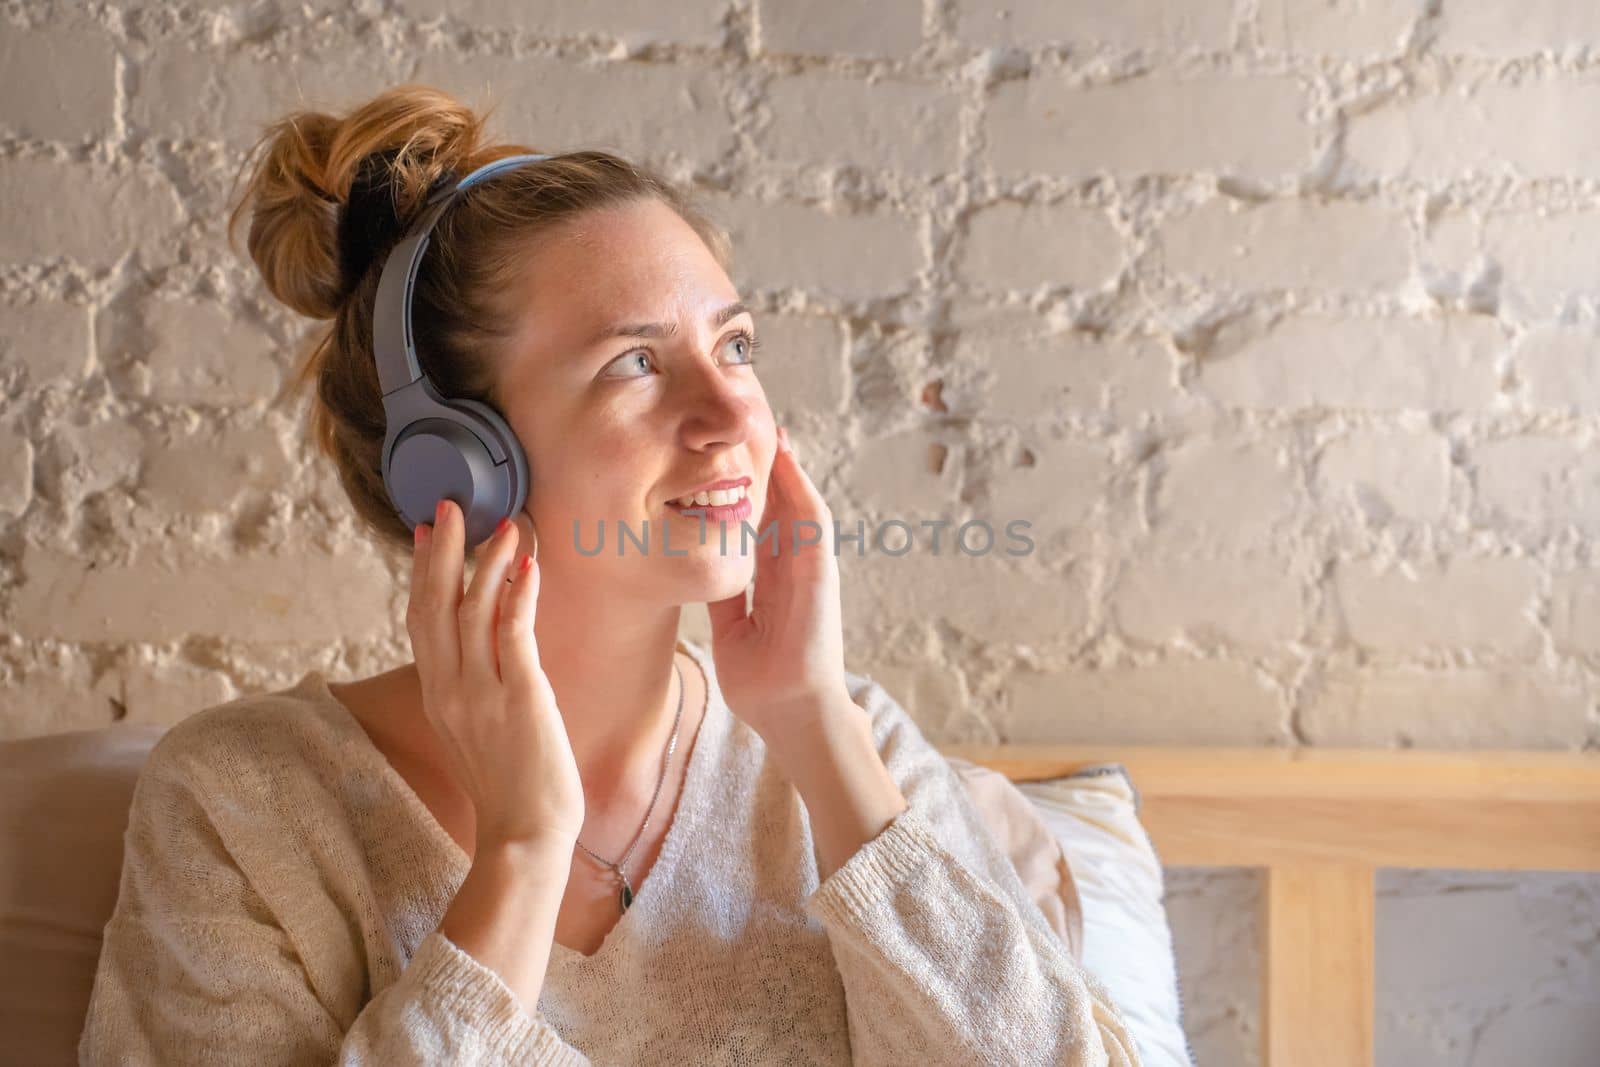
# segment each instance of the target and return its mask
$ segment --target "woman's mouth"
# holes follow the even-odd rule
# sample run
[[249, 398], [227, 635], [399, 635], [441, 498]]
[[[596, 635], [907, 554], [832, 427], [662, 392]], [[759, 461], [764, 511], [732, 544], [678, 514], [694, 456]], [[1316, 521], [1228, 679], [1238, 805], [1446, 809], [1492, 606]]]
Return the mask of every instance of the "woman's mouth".
[[753, 507], [745, 486], [738, 486], [734, 488], [701, 493], [667, 502], [668, 508], [681, 514], [690, 519], [721, 523], [742, 521], [752, 514]]

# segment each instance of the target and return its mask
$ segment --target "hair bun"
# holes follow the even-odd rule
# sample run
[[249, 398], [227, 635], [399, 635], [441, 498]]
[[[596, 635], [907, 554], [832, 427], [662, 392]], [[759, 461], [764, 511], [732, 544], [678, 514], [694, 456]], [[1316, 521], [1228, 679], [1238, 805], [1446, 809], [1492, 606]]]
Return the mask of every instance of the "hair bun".
[[[393, 167], [399, 148], [390, 148], [365, 155], [358, 165], [347, 197], [339, 214], [337, 228], [337, 244], [341, 277], [346, 296], [352, 292], [365, 277], [378, 255], [387, 253], [405, 234], [409, 220], [402, 220], [398, 212]], [[418, 211], [436, 191], [454, 179], [454, 175], [447, 172], [435, 180], [421, 200]]]
[[343, 289], [348, 295], [364, 276], [379, 248], [399, 239], [401, 223], [396, 209], [391, 166], [397, 150], [388, 149], [366, 155], [359, 163], [347, 197], [338, 216], [337, 245]]

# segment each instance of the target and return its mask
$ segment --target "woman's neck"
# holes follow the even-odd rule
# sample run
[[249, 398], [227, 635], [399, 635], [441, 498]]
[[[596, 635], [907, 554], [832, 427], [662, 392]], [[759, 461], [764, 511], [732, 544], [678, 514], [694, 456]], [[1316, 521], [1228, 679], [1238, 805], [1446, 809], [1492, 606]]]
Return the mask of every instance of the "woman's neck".
[[[553, 569], [542, 574], [535, 624], [539, 661], [552, 687], [580, 775], [591, 818], [637, 819], [649, 803], [661, 775], [662, 759], [677, 716], [680, 689], [675, 664], [681, 608], [597, 593], [593, 582], [567, 589]], [[382, 721], [368, 728], [382, 732], [445, 782], [454, 781], [445, 756], [422, 710], [420, 677], [415, 662], [345, 688], [350, 702], [381, 710]], [[683, 664], [683, 708], [675, 764], [702, 721], [709, 683], [702, 672]]]
[[[680, 609], [657, 612], [650, 617], [602, 620], [591, 614], [586, 620], [573, 620], [567, 611], [543, 613], [535, 625], [541, 663], [556, 696], [589, 804], [602, 808], [633, 806], [641, 789], [647, 803], [659, 777], [662, 759], [677, 716], [680, 688], [674, 668]], [[680, 749], [686, 730], [699, 722], [700, 704], [689, 698], [704, 691], [698, 680], [683, 672], [683, 712], [679, 727]]]

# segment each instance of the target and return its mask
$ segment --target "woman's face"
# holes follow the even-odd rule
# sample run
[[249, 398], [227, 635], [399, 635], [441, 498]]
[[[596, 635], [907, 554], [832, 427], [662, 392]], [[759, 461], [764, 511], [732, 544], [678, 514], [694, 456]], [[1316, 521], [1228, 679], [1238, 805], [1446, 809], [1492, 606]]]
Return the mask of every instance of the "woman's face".
[[[523, 444], [530, 464], [530, 491], [525, 510], [538, 534], [540, 564], [558, 585], [568, 577], [649, 602], [698, 603], [729, 597], [747, 587], [754, 573], [754, 551], [771, 551], [770, 541], [742, 552], [739, 522], [728, 524], [725, 552], [717, 523], [697, 516], [678, 513], [667, 502], [715, 480], [749, 478], [750, 528], [759, 530], [777, 438], [773, 416], [752, 363], [753, 313], [740, 309], [738, 292], [697, 233], [670, 207], [652, 198], [583, 214], [538, 240], [519, 297], [520, 318], [496, 392], [500, 409]], [[617, 553], [622, 526], [634, 535]], [[604, 551], [593, 554], [603, 527]], [[523, 550], [532, 547], [523, 528]]]

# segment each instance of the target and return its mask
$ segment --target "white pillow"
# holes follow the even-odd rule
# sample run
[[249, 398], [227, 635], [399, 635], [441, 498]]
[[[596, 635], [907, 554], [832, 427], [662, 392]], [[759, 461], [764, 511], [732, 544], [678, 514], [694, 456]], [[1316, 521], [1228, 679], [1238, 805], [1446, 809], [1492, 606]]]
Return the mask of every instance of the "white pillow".
[[1140, 799], [1125, 767], [1119, 763], [1092, 764], [1059, 779], [1014, 783], [1033, 804], [1062, 844], [1080, 897], [1084, 931], [1083, 966], [1103, 984], [1131, 1027], [1143, 1067], [1194, 1067], [1193, 1052], [1185, 1033], [1173, 942], [1164, 904], [1164, 873], [1153, 846], [1138, 818]]

